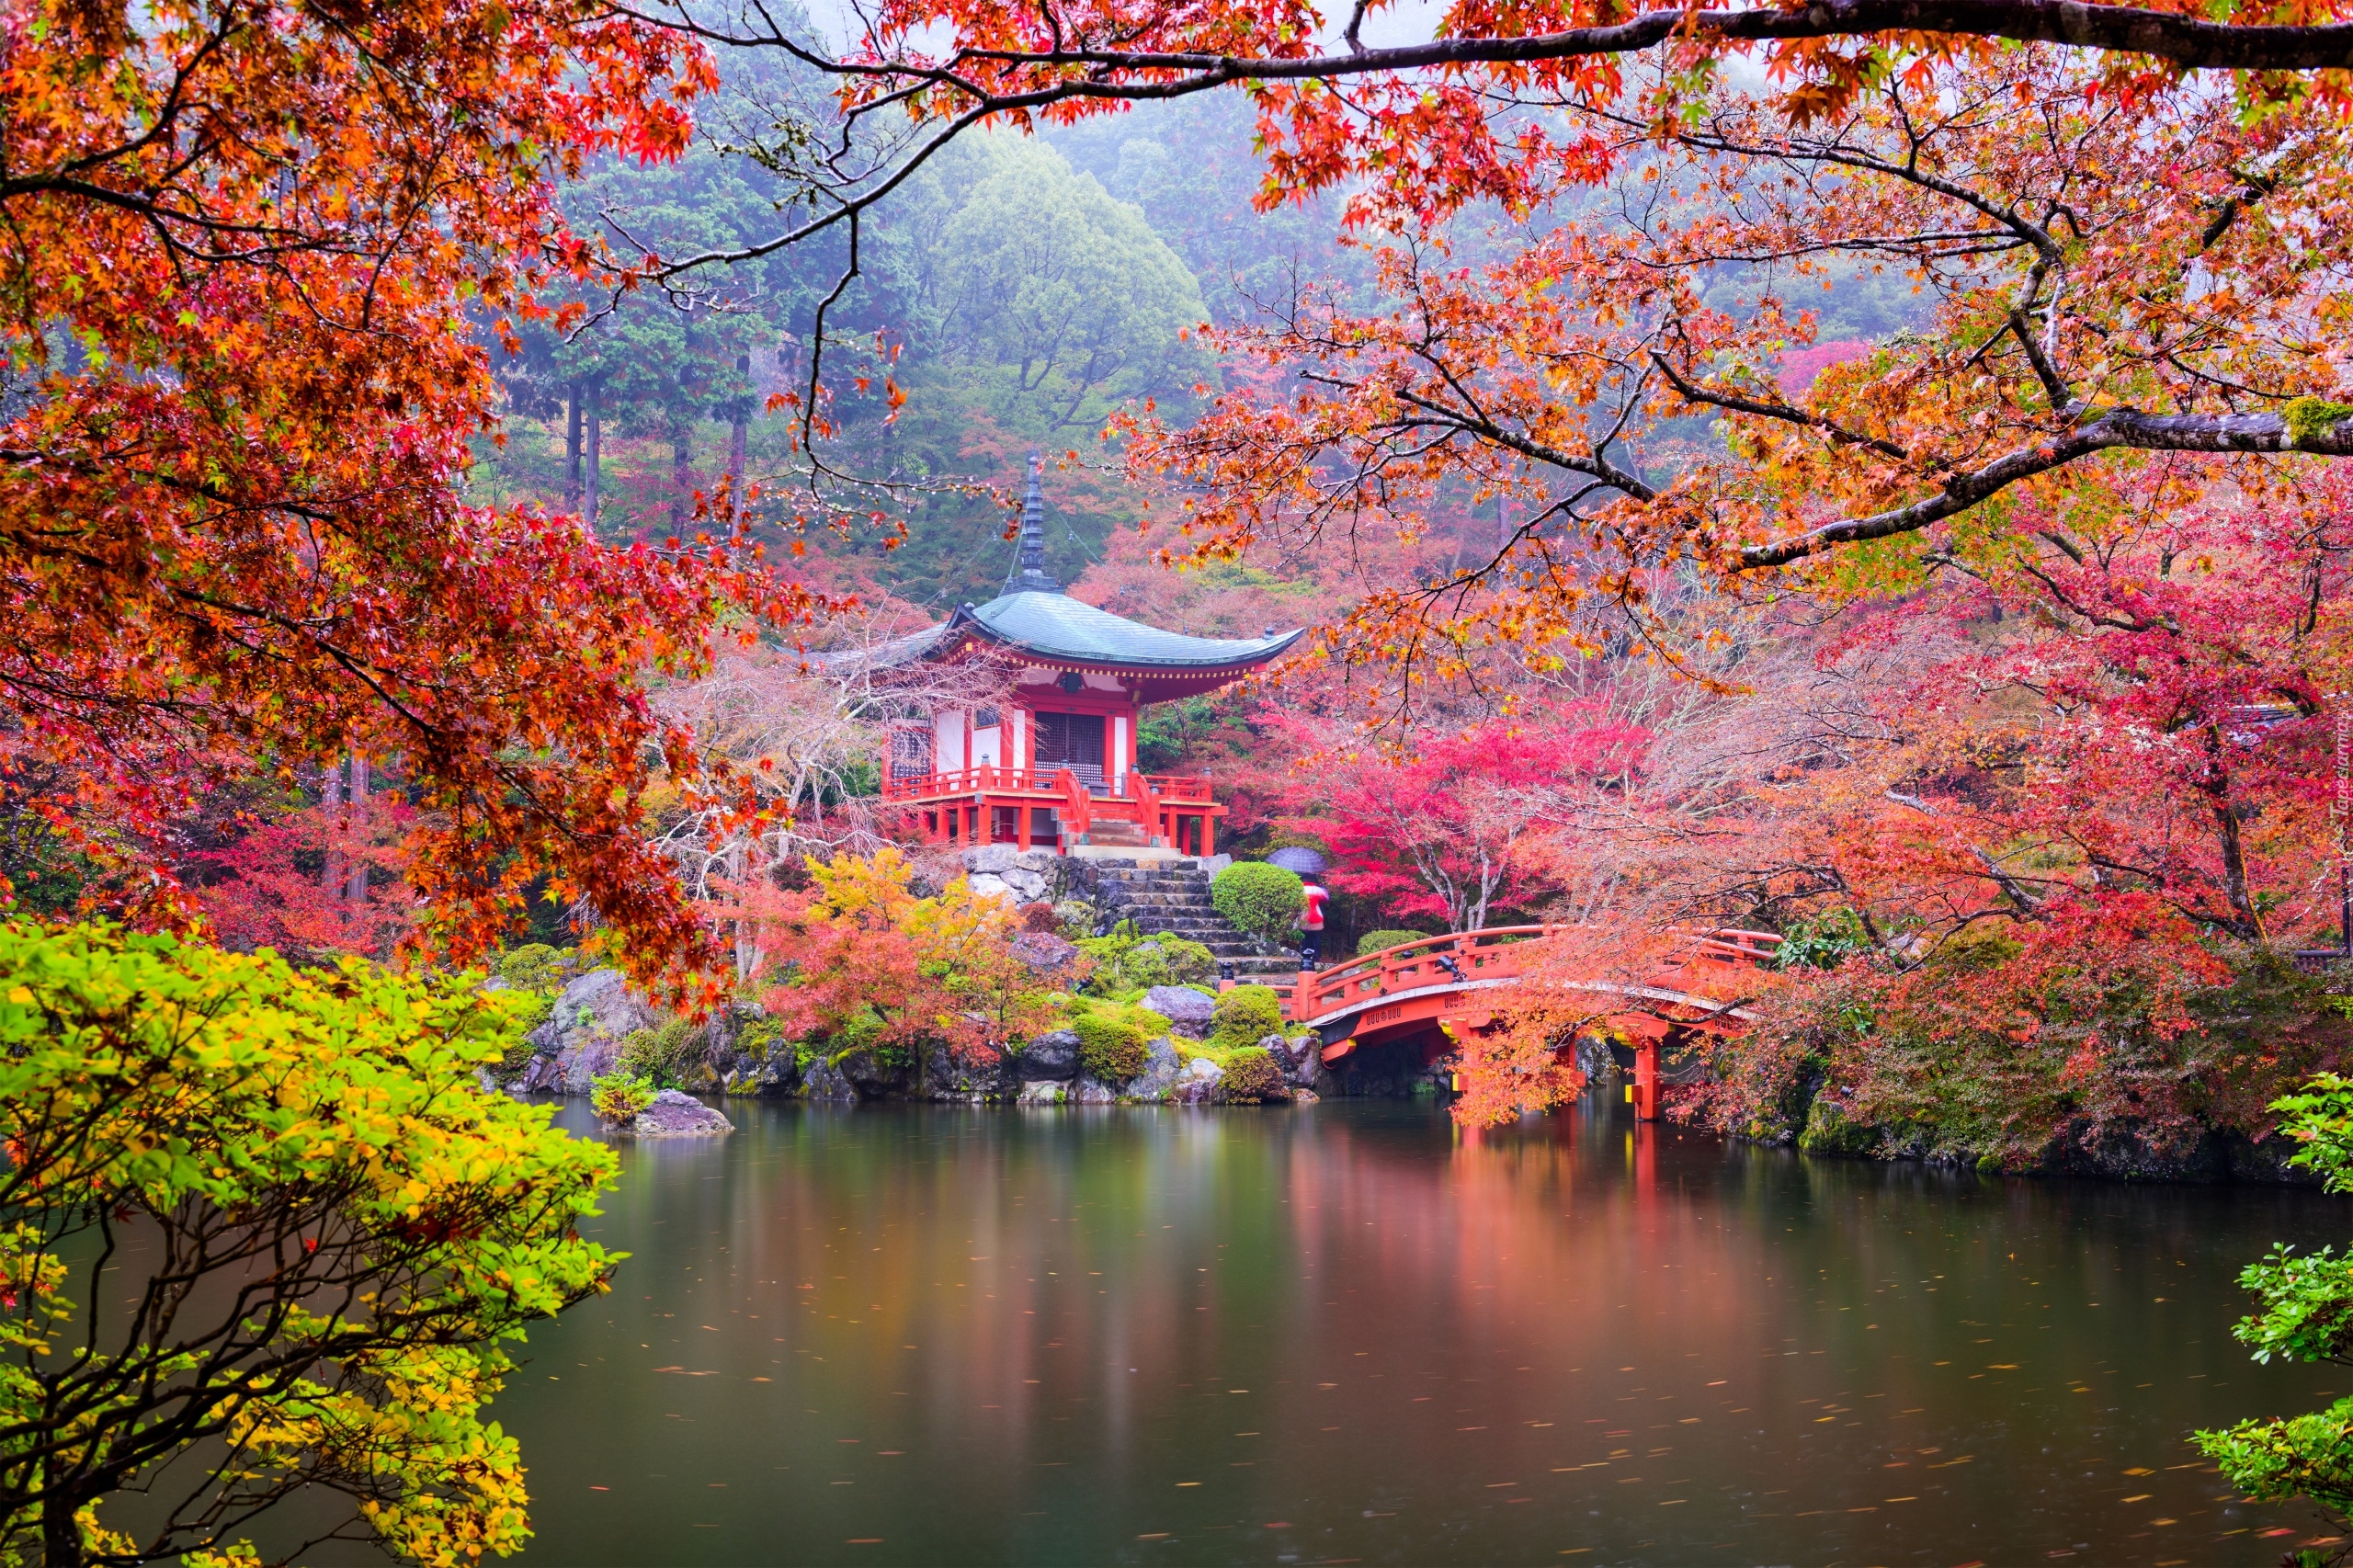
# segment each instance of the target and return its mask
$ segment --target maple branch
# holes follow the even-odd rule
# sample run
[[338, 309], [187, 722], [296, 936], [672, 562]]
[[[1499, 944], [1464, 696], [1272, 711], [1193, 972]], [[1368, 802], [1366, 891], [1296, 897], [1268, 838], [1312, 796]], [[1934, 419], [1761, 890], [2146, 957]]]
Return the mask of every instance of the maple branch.
[[[887, 59], [826, 62], [824, 68], [840, 74], [898, 80], [917, 79], [973, 90], [954, 70], [966, 62], [1039, 68], [1041, 78], [1077, 65], [1096, 68], [1085, 76], [1065, 76], [1021, 98], [1048, 102], [1084, 97], [1132, 101], [1175, 97], [1234, 82], [1355, 76], [1476, 65], [1519, 65], [1638, 52], [1678, 38], [1726, 43], [1791, 42], [1876, 35], [1932, 33], [2046, 44], [2151, 57], [2185, 69], [2301, 72], [2353, 69], [2353, 25], [2240, 25], [2158, 9], [2065, 0], [1813, 0], [1801, 6], [1719, 10], [1661, 9], [1619, 23], [1513, 37], [1442, 38], [1415, 44], [1292, 57], [1079, 47], [1038, 50], [965, 48], [938, 66]], [[1121, 72], [1179, 73], [1175, 78], [1138, 82], [1114, 79]], [[729, 36], [724, 41], [777, 43]]]
[[2106, 449], [2217, 453], [2279, 454], [2298, 451], [2333, 457], [2353, 457], [2353, 416], [2300, 418], [2297, 403], [2288, 412], [2206, 415], [2164, 415], [2117, 408], [2090, 416], [2065, 434], [2012, 452], [1983, 467], [1950, 478], [1937, 494], [1870, 517], [1839, 520], [1780, 540], [1747, 546], [1734, 559], [1731, 570], [1740, 572], [1780, 566], [1820, 554], [1838, 545], [1915, 532], [1974, 506], [2012, 485]]
[[1837, 443], [1862, 446], [1899, 460], [1909, 460], [1909, 454], [1902, 447], [1882, 438], [1852, 430], [1795, 406], [1781, 403], [1768, 403], [1711, 389], [1691, 381], [1678, 373], [1655, 349], [1649, 356], [1683, 401], [1787, 422], [1823, 431]]

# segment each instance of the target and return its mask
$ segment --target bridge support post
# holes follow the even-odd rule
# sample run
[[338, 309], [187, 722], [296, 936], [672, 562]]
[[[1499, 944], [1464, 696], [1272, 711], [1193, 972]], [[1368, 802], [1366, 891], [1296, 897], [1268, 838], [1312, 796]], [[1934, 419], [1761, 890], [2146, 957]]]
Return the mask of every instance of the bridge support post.
[[1644, 1039], [1635, 1042], [1635, 1068], [1634, 1100], [1635, 1117], [1638, 1121], [1655, 1121], [1659, 1116], [1659, 1042]]

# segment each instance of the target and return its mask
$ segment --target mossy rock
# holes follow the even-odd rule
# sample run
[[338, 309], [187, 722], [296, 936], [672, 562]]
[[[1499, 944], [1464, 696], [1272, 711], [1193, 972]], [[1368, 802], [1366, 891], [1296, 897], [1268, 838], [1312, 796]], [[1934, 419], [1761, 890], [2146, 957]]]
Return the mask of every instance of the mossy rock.
[[1205, 946], [1172, 936], [1143, 936], [1131, 921], [1123, 921], [1108, 936], [1084, 938], [1076, 943], [1082, 954], [1093, 961], [1095, 969], [1085, 988], [1090, 994], [1113, 996], [1138, 996], [1155, 986], [1172, 984], [1199, 984], [1212, 982], [1216, 973], [1216, 958]]
[[779, 1019], [764, 1017], [745, 1021], [738, 1028], [735, 1037], [735, 1048], [738, 1052], [760, 1061], [767, 1061], [786, 1041], [783, 1023]]
[[1805, 1127], [1798, 1140], [1799, 1148], [1806, 1153], [1865, 1158], [1880, 1152], [1883, 1134], [1879, 1127], [1849, 1119], [1838, 1105], [1828, 1096], [1819, 1096], [1812, 1102]]

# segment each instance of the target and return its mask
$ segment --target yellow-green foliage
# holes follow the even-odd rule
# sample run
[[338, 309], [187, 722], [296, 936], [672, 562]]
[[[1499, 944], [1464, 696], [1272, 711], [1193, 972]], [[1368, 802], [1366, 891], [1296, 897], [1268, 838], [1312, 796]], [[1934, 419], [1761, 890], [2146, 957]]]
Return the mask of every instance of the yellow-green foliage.
[[1382, 929], [1365, 933], [1358, 941], [1356, 951], [1358, 956], [1373, 954], [1390, 948], [1427, 939], [1429, 934], [1402, 929]]
[[593, 1109], [601, 1121], [616, 1125], [628, 1124], [653, 1104], [658, 1092], [657, 1085], [644, 1075], [619, 1067], [592, 1080], [590, 1099]]
[[495, 971], [507, 984], [521, 990], [558, 993], [577, 970], [577, 955], [570, 949], [559, 949], [540, 942], [520, 946], [500, 958]]
[[529, 1066], [535, 1051], [525, 1038], [551, 1015], [560, 991], [577, 968], [577, 955], [571, 950], [555, 949], [537, 942], [520, 947], [501, 957], [495, 971], [506, 986], [498, 994], [517, 1037], [492, 1071], [494, 1078], [503, 1083], [512, 1081]]
[[1267, 986], [1244, 984], [1220, 994], [1212, 1015], [1209, 1044], [1216, 1051], [1228, 1051], [1255, 1045], [1267, 1035], [1281, 1033], [1284, 1023], [1279, 996]]
[[1283, 1088], [1282, 1076], [1268, 1050], [1254, 1046], [1233, 1051], [1223, 1063], [1223, 1076], [1217, 1086], [1224, 1098], [1230, 1102], [1251, 1104], [1282, 1096]]
[[[11, 1156], [0, 1178], [0, 1424], [16, 1436], [0, 1452], [0, 1487], [13, 1496], [65, 1480], [45, 1506], [85, 1517], [84, 1553], [139, 1561], [251, 1550], [200, 1525], [176, 1529], [153, 1521], [206, 1518], [231, 1483], [168, 1441], [170, 1412], [207, 1404], [218, 1414], [244, 1497], [346, 1491], [364, 1528], [396, 1560], [454, 1564], [520, 1549], [529, 1535], [522, 1461], [515, 1438], [480, 1419], [525, 1325], [599, 1291], [616, 1258], [574, 1231], [617, 1170], [611, 1152], [551, 1129], [549, 1111], [479, 1087], [475, 1075], [512, 1041], [506, 1007], [476, 991], [477, 977], [401, 978], [352, 959], [327, 971], [297, 971], [270, 952], [245, 955], [108, 927], [0, 926], [0, 1131]], [[0, 1559], [40, 1555], [40, 1508], [0, 1517]], [[199, 1259], [189, 1289], [147, 1293], [141, 1258]], [[102, 1226], [151, 1237], [97, 1289]], [[106, 1527], [110, 1494], [142, 1492], [140, 1540]], [[143, 1299], [151, 1318], [130, 1334], [120, 1313]], [[101, 1355], [60, 1354], [95, 1342]]]

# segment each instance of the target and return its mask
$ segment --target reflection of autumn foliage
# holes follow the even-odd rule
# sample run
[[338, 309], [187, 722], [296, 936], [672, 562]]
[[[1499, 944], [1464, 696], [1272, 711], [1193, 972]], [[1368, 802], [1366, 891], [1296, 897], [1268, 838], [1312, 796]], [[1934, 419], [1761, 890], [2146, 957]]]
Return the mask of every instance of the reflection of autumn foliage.
[[315, 961], [338, 953], [385, 958], [415, 923], [415, 897], [408, 880], [408, 841], [417, 813], [396, 795], [383, 793], [358, 809], [313, 808], [255, 824], [240, 839], [199, 857], [212, 875], [192, 892], [222, 945], [245, 952], [266, 946], [299, 961]]
[[811, 890], [782, 893], [762, 885], [743, 891], [742, 908], [754, 931], [760, 960], [754, 977], [764, 1004], [791, 1035], [832, 1051], [868, 1049], [904, 1065], [930, 1045], [944, 1045], [962, 1059], [986, 1061], [1047, 1026], [1053, 1017], [1050, 991], [1010, 949], [1020, 925], [1011, 907], [974, 894], [961, 876], [934, 896], [915, 892], [901, 852], [888, 847], [870, 857], [844, 856], [810, 865]]

